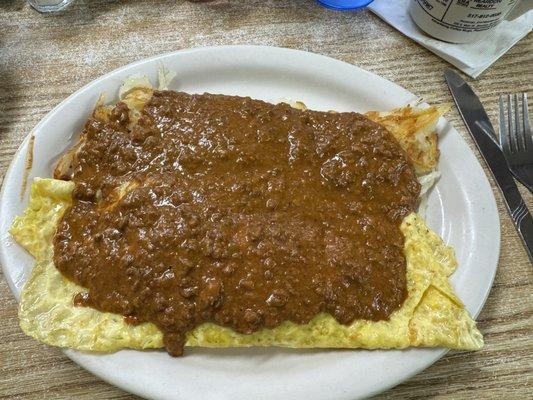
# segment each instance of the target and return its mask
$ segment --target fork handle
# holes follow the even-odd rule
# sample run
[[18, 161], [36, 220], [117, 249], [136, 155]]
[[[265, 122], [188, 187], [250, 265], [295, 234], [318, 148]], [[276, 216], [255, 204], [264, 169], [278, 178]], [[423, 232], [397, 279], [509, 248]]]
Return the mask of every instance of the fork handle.
[[524, 245], [529, 257], [531, 262], [533, 263], [533, 219], [530, 213], [523, 200], [521, 199], [521, 201], [515, 209], [510, 211], [511, 216], [521, 238], [522, 238]]
[[525, 175], [524, 179], [521, 179], [515, 176], [516, 179], [520, 182], [532, 193], [533, 193], [533, 168], [523, 168], [522, 174]]

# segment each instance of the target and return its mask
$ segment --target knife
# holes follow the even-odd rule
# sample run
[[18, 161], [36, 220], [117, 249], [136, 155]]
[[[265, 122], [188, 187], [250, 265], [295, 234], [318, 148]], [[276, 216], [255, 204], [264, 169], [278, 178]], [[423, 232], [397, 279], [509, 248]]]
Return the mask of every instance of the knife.
[[500, 148], [495, 141], [496, 135], [493, 127], [479, 99], [468, 84], [457, 74], [448, 68], [444, 74], [450, 91], [461, 116], [468, 130], [490, 170], [503, 196], [510, 215], [523, 242], [529, 257], [533, 264], [533, 219], [518, 189]]

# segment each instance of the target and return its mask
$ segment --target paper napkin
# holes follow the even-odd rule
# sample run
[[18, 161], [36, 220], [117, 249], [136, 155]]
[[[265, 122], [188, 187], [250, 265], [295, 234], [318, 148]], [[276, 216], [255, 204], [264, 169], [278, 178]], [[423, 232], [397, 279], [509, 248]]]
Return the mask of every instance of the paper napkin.
[[476, 78], [521, 39], [533, 29], [533, 10], [512, 21], [503, 21], [494, 31], [487, 33], [486, 37], [474, 43], [462, 44], [447, 43], [433, 38], [421, 31], [412, 20], [408, 11], [410, 0], [375, 0], [368, 8], [382, 19], [404, 34], [452, 64], [470, 76]]

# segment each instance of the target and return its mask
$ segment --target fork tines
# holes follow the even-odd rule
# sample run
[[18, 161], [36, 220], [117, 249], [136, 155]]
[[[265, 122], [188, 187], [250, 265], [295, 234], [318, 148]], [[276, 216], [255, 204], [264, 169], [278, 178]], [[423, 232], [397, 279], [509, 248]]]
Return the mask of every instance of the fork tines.
[[508, 95], [499, 97], [499, 125], [500, 129], [499, 136], [500, 145], [510, 169], [517, 179], [532, 190], [533, 186], [533, 141], [531, 129], [529, 122], [528, 104], [526, 92], [521, 94]]
[[[529, 125], [528, 104], [527, 93], [521, 93], [521, 108], [518, 94], [502, 96], [499, 97], [500, 119], [500, 138], [502, 147], [513, 153], [526, 150], [533, 150], [533, 140], [531, 136], [531, 129]], [[504, 111], [507, 107], [507, 112]]]

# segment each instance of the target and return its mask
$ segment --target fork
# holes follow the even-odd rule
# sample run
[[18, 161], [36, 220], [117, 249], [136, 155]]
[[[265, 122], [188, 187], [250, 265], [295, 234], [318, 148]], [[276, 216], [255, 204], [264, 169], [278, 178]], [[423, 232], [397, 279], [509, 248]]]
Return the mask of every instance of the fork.
[[[527, 93], [522, 93], [521, 96], [522, 107], [519, 106], [519, 98], [518, 94], [503, 96], [499, 96], [499, 140], [501, 148], [509, 168], [515, 178], [525, 186], [533, 193], [533, 141], [529, 118], [527, 97]], [[520, 117], [520, 108], [523, 110]]]

